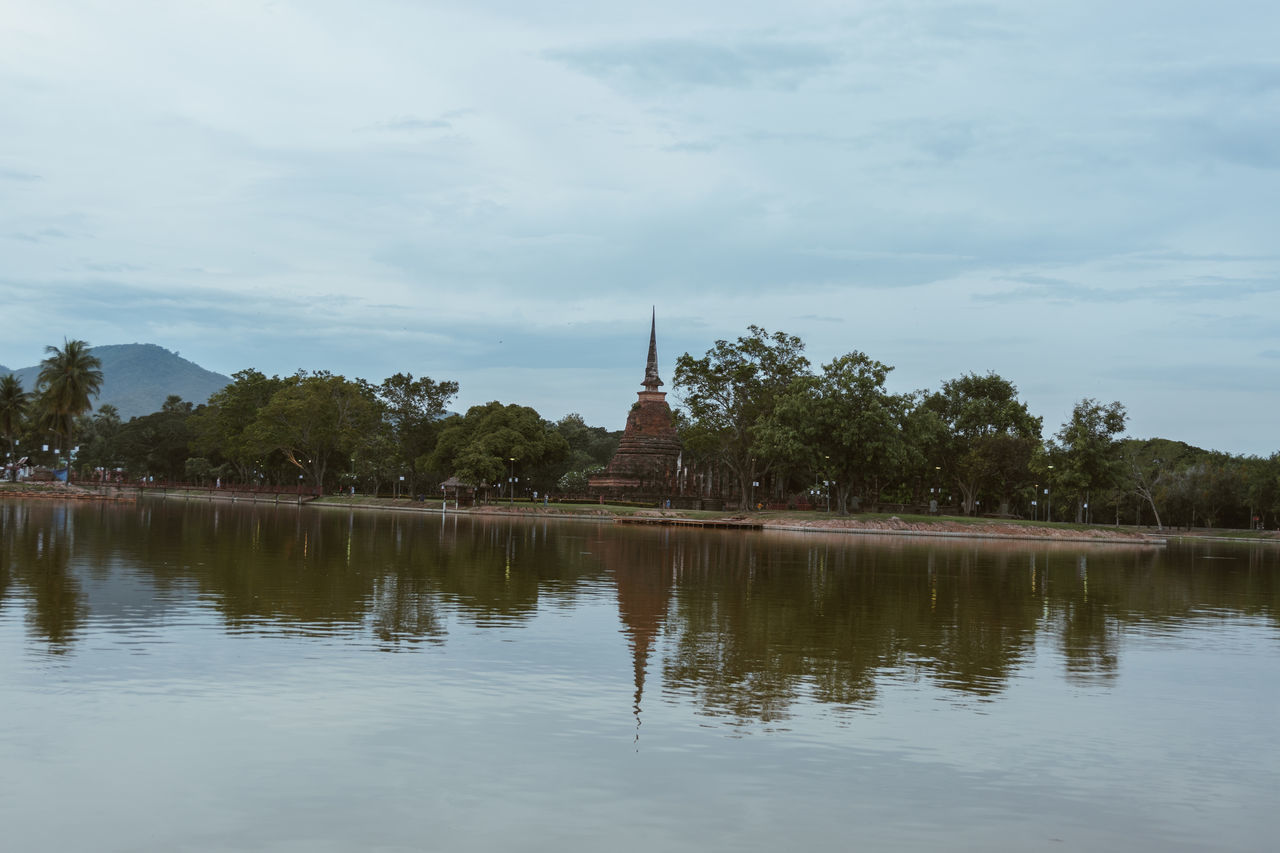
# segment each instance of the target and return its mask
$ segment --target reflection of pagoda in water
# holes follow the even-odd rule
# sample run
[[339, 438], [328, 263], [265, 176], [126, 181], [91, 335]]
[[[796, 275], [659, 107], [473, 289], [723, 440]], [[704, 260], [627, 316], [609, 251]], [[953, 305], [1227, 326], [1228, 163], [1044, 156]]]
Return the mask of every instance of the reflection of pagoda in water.
[[[619, 614], [633, 659], [635, 691], [633, 709], [639, 727], [641, 706], [649, 655], [662, 633], [671, 597], [671, 575], [665, 563], [669, 550], [664, 547], [654, 549], [652, 541], [646, 538], [636, 554], [625, 553], [628, 539], [603, 538], [592, 547], [613, 573], [617, 589]], [[659, 556], [656, 560], [652, 557], [655, 550]]]
[[645, 377], [636, 403], [632, 406], [616, 453], [604, 471], [589, 480], [589, 493], [606, 500], [657, 501], [671, 495], [675, 489], [681, 447], [665, 392], [657, 390], [664, 384], [658, 375], [656, 341], [656, 311], [651, 319], [651, 332]]

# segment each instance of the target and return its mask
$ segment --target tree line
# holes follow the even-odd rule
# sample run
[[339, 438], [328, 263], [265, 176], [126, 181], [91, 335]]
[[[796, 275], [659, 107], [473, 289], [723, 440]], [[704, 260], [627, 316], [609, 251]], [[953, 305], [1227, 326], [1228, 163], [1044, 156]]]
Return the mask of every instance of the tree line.
[[719, 340], [699, 359], [687, 353], [677, 359], [674, 386], [684, 405], [678, 416], [687, 460], [724, 466], [739, 496], [755, 503], [798, 502], [822, 495], [840, 512], [875, 506], [935, 507], [973, 514], [1098, 523], [1249, 527], [1262, 523], [1275, 528], [1280, 507], [1280, 453], [1264, 458], [1208, 451], [1167, 439], [1141, 440], [1123, 437], [1128, 415], [1122, 403], [1085, 398], [1076, 403], [1069, 419], [1045, 440], [1043, 420], [1030, 412], [1013, 382], [997, 374], [966, 374], [944, 382], [939, 389], [891, 394], [884, 385], [892, 367], [854, 350], [814, 369], [799, 337], [754, 326], [735, 341]]
[[[450, 414], [447, 407], [458, 391], [458, 383], [399, 373], [377, 384], [322, 371], [270, 377], [252, 368], [236, 372], [229, 384], [198, 406], [171, 395], [158, 411], [122, 422], [115, 407], [105, 403], [92, 412], [90, 402], [102, 384], [100, 364], [83, 341], [70, 341], [61, 349], [50, 346], [35, 390], [26, 393], [13, 375], [0, 377], [0, 432], [8, 443], [10, 460], [22, 458], [55, 466], [64, 464], [74, 448], [73, 468], [78, 479], [116, 477], [207, 484], [221, 483], [328, 490], [355, 488], [363, 493], [433, 494], [450, 475], [505, 495], [571, 489], [611, 459], [620, 434], [586, 424], [576, 412], [550, 423], [529, 407], [493, 402], [471, 408], [465, 415]], [[70, 357], [76, 369], [59, 367]]]
[[[1276, 526], [1280, 505], [1280, 457], [1235, 456], [1162, 439], [1123, 438], [1128, 416], [1122, 403], [1083, 398], [1049, 439], [1011, 381], [995, 373], [961, 375], [935, 389], [893, 394], [885, 386], [892, 367], [854, 350], [814, 369], [797, 336], [753, 326], [735, 341], [719, 340], [699, 359], [686, 352], [677, 359], [673, 383], [677, 404], [674, 417], [684, 448], [675, 482], [692, 483], [691, 471], [709, 472], [720, 496], [744, 506], [827, 503], [839, 513], [886, 506], [1079, 522], [1231, 527]], [[42, 456], [35, 448], [75, 448], [74, 469], [81, 479], [122, 471], [126, 477], [206, 483], [218, 482], [413, 495], [435, 494], [448, 477], [502, 494], [586, 494], [588, 477], [611, 459], [620, 435], [570, 414], [552, 423], [532, 408], [495, 401], [450, 414], [459, 383], [399, 373], [376, 384], [322, 371], [279, 377], [246, 368], [201, 406], [171, 396], [157, 412], [122, 422], [113, 406], [89, 407], [102, 382], [100, 365], [82, 340], [47, 348], [35, 390], [26, 393], [13, 375], [0, 377], [0, 429], [12, 459]]]

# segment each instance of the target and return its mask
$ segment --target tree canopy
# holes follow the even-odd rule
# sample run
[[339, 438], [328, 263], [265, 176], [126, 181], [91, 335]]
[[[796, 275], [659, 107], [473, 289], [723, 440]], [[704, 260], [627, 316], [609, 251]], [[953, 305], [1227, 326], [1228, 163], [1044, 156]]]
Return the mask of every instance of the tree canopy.
[[558, 475], [548, 476], [548, 467], [564, 459], [569, 454], [569, 446], [563, 435], [531, 408], [495, 401], [470, 408], [464, 416], [455, 416], [448, 420], [428, 464], [432, 469], [451, 472], [463, 482], [478, 487], [497, 483], [502, 493], [508, 493], [507, 481], [513, 476], [521, 478], [521, 483], [545, 491], [551, 487]]
[[681, 437], [690, 449], [716, 458], [728, 467], [737, 478], [742, 495], [749, 494], [760, 462], [766, 469], [770, 461], [757, 446], [758, 431], [772, 414], [778, 397], [786, 392], [795, 380], [807, 372], [810, 364], [803, 354], [804, 344], [800, 338], [780, 332], [771, 333], [753, 324], [746, 334], [732, 343], [721, 339], [700, 359], [684, 354], [677, 359], [674, 384], [689, 415], [689, 424]]
[[361, 443], [375, 433], [381, 419], [381, 407], [373, 388], [363, 381], [354, 381], [326, 372], [309, 373], [300, 371], [275, 392], [260, 410], [248, 430], [249, 442], [262, 456], [276, 450], [318, 489], [323, 487], [326, 472], [335, 461], [347, 461]]
[[46, 347], [46, 357], [41, 363], [36, 386], [38, 404], [55, 434], [61, 436], [70, 456], [75, 443], [76, 417], [92, 409], [92, 398], [98, 394], [103, 380], [100, 360], [91, 353], [89, 345], [84, 340], [65, 340], [62, 348], [51, 345]]
[[850, 496], [874, 496], [902, 465], [905, 451], [902, 428], [907, 402], [905, 398], [888, 394], [883, 385], [891, 368], [855, 350], [823, 366], [821, 375], [800, 374], [777, 399], [773, 410], [762, 418], [757, 430], [761, 454], [782, 461], [806, 475], [826, 481], [834, 481], [839, 511], [847, 513]]
[[980, 490], [989, 489], [999, 499], [1001, 513], [1007, 513], [1009, 500], [1014, 490], [1030, 482], [1029, 462], [1041, 439], [1041, 418], [1031, 415], [1025, 403], [1018, 399], [1016, 385], [993, 372], [983, 375], [970, 373], [944, 383], [941, 390], [926, 397], [922, 404], [935, 414], [945, 429], [935, 436], [938, 441], [931, 454], [944, 474], [960, 491], [965, 512], [974, 513]]

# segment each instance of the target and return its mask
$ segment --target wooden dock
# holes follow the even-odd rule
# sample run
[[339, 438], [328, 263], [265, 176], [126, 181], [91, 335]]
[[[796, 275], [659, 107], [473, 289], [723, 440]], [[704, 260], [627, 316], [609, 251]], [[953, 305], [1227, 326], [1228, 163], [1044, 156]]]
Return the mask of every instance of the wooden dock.
[[679, 517], [639, 516], [618, 516], [613, 521], [619, 524], [630, 524], [706, 528], [760, 530], [764, 527], [761, 522], [733, 519], [695, 519]]

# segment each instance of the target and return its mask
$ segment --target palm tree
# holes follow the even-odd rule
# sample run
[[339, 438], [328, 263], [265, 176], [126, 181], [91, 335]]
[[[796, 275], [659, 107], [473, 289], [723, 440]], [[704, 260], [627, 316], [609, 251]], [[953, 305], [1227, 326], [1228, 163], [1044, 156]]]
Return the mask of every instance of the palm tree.
[[[26, 418], [29, 396], [23, 389], [21, 383], [14, 374], [7, 374], [0, 378], [0, 433], [9, 445], [9, 463], [15, 462], [17, 440]], [[11, 480], [16, 474], [15, 469], [10, 469]]]
[[68, 452], [68, 483], [71, 478], [70, 464], [71, 452], [74, 445], [75, 418], [92, 408], [91, 398], [99, 392], [103, 377], [100, 360], [92, 355], [89, 346], [84, 340], [65, 340], [61, 349], [51, 345], [46, 347], [46, 358], [42, 361], [36, 387], [40, 394], [40, 404], [53, 422], [54, 432], [64, 438]]

